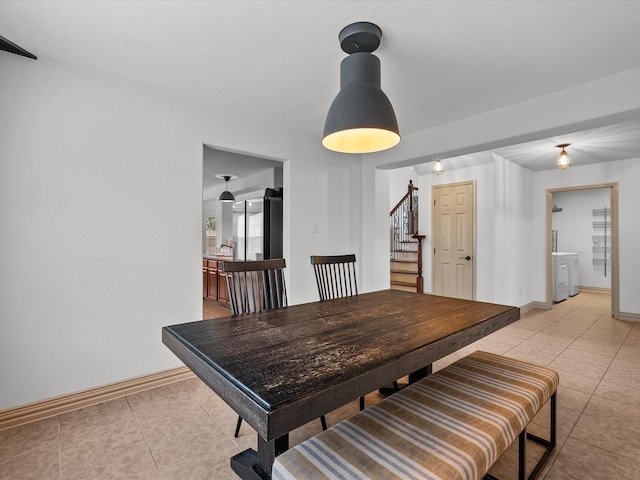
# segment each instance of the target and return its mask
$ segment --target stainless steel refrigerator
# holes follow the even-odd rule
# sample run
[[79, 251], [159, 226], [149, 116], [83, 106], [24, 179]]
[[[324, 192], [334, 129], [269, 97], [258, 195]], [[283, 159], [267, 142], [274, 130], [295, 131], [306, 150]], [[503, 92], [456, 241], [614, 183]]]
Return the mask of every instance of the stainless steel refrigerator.
[[283, 257], [283, 205], [282, 188], [273, 189], [267, 188], [263, 197], [244, 201], [234, 202], [232, 207], [233, 221], [234, 260], [241, 261], [248, 261], [278, 258]]

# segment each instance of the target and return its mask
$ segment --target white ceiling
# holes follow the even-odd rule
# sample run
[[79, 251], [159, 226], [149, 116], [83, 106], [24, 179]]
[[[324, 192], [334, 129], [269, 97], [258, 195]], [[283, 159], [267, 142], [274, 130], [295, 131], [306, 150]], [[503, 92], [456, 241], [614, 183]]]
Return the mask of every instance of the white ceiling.
[[566, 150], [571, 160], [571, 165], [575, 166], [640, 157], [640, 121], [634, 120], [617, 124], [569, 133], [540, 140], [495, 149], [492, 151], [533, 171], [539, 171], [556, 167], [557, 159], [561, 150], [557, 145], [565, 143], [571, 144]]
[[[571, 144], [566, 149], [573, 167], [640, 157], [640, 120], [628, 120], [602, 127], [583, 129], [532, 141], [527, 141], [466, 155], [440, 158], [445, 166], [445, 171], [493, 162], [492, 152], [510, 160], [532, 171], [550, 170], [555, 168], [560, 151], [559, 144]], [[414, 168], [420, 174], [426, 174], [431, 172], [433, 161], [424, 163], [417, 158]]]
[[[320, 136], [328, 107], [339, 90], [339, 64], [344, 56], [337, 39], [340, 29], [353, 22], [365, 20], [379, 24], [384, 34], [377, 53], [382, 63], [382, 87], [394, 105], [402, 135], [408, 134], [563, 89], [640, 66], [637, 48], [640, 43], [640, 1], [165, 1], [4, 1], [0, 2], [0, 34], [44, 60], [57, 61], [104, 74], [205, 105], [233, 117], [244, 118], [273, 127]], [[620, 151], [627, 145], [638, 157], [638, 122], [575, 136], [575, 141], [563, 135], [562, 143], [576, 143], [571, 159], [577, 166], [585, 158], [607, 161], [611, 146]], [[550, 139], [496, 152], [535, 170], [547, 168], [535, 153], [544, 147], [551, 157], [558, 139]], [[611, 136], [627, 135], [626, 143], [608, 143]]]

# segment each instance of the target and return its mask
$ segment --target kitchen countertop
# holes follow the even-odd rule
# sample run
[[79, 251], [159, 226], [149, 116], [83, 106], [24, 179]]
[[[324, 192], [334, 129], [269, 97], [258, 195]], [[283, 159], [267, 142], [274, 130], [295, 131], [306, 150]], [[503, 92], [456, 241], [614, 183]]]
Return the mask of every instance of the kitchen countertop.
[[203, 259], [211, 260], [224, 261], [233, 261], [233, 256], [223, 255], [219, 255], [203, 254]]

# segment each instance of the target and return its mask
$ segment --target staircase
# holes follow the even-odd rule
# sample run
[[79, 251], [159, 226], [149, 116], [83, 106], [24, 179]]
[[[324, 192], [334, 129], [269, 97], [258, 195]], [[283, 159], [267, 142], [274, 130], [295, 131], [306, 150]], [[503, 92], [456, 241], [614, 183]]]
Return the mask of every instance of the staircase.
[[390, 283], [392, 289], [403, 290], [414, 292], [418, 291], [417, 288], [418, 266], [418, 241], [407, 241], [403, 242], [402, 249], [392, 252], [392, 256], [390, 266]]
[[407, 193], [390, 212], [390, 228], [391, 240], [390, 263], [390, 285], [392, 289], [423, 293], [422, 260], [422, 240], [426, 237], [418, 234], [418, 188], [413, 186], [410, 180]]

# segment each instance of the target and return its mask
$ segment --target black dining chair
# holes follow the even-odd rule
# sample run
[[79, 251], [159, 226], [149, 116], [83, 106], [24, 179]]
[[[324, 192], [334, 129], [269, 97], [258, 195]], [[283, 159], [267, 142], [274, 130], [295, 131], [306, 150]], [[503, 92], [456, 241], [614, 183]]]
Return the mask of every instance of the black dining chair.
[[[351, 296], [358, 295], [357, 279], [355, 265], [356, 259], [355, 254], [348, 254], [344, 255], [339, 255], [325, 256], [311, 255], [310, 259], [313, 266], [320, 300], [322, 301]], [[364, 397], [359, 397], [359, 404], [360, 410], [364, 410], [365, 406], [365, 401]], [[393, 381], [393, 387], [396, 392], [399, 388], [397, 382]]]
[[319, 296], [321, 301], [356, 295], [358, 294], [357, 281], [355, 267], [356, 258], [354, 253], [345, 255], [321, 256], [311, 255], [311, 263], [314, 269]]
[[221, 261], [221, 269], [226, 274], [229, 302], [232, 315], [264, 311], [287, 306], [287, 300], [284, 270], [286, 263], [283, 258], [258, 261]]
[[[257, 261], [221, 261], [221, 268], [226, 276], [229, 301], [232, 315], [237, 315], [287, 307], [287, 299], [284, 272], [286, 265], [285, 258]], [[238, 437], [243, 418], [238, 416], [234, 437]], [[323, 414], [320, 418], [323, 430], [327, 429], [326, 420]]]

